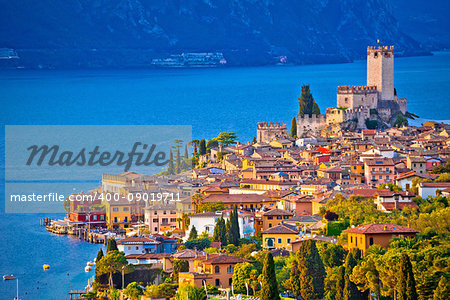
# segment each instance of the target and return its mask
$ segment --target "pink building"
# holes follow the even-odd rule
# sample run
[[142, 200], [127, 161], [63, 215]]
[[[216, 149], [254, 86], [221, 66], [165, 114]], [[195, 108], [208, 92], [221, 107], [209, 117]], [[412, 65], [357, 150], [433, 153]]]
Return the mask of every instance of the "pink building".
[[145, 223], [148, 227], [151, 234], [164, 233], [168, 231], [172, 231], [177, 227], [177, 223], [176, 204], [157, 204], [146, 207], [145, 212]]
[[378, 185], [382, 183], [393, 182], [395, 173], [395, 168], [393, 160], [390, 158], [381, 158], [377, 159], [365, 159], [365, 166], [364, 170], [366, 183], [369, 184]]

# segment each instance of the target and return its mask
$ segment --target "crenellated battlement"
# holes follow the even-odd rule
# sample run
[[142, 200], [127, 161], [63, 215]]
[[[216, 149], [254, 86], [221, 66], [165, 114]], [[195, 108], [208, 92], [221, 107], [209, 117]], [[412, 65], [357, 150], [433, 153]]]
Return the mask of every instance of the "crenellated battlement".
[[387, 53], [394, 54], [394, 46], [385, 46], [379, 45], [381, 46], [368, 46], [367, 49], [367, 53], [368, 55], [374, 53]]
[[257, 124], [257, 129], [286, 129], [287, 127], [287, 126], [286, 122], [260, 122], [258, 123]]
[[373, 93], [377, 93], [377, 90], [376, 86], [338, 86], [337, 89], [337, 93], [340, 94], [362, 94]]

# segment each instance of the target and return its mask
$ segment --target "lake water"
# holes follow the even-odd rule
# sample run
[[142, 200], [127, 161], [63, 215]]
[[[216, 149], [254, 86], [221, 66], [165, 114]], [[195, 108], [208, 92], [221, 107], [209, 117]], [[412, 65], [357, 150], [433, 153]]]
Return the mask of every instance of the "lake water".
[[[301, 84], [310, 84], [313, 95], [323, 113], [327, 106], [336, 106], [336, 85], [364, 85], [366, 81], [366, 61], [358, 61], [350, 64], [271, 67], [208, 69], [188, 69], [72, 71], [32, 71], [24, 70], [0, 72], [0, 121], [2, 133], [5, 124], [46, 124], [121, 125], [166, 124], [193, 125], [193, 138], [212, 138], [222, 131], [236, 131], [242, 143], [249, 141], [256, 135], [256, 123], [263, 121], [286, 121], [289, 128], [291, 119], [297, 112]], [[94, 258], [100, 246], [85, 243], [69, 237], [52, 235], [39, 226], [39, 219], [45, 215], [0, 214], [0, 274], [14, 274], [20, 278], [21, 299], [66, 299], [69, 288], [83, 288], [93, 273], [84, 273], [85, 262]], [[428, 57], [396, 58], [395, 63], [395, 84], [399, 97], [408, 98], [408, 111], [418, 114], [423, 119], [450, 120], [450, 52], [442, 52]], [[15, 294], [15, 281], [0, 282], [0, 299], [12, 299]], [[4, 134], [0, 138], [0, 166], [4, 169]], [[0, 172], [2, 181], [0, 193], [4, 202], [4, 172]], [[42, 264], [51, 264], [51, 269], [47, 271], [42, 270]], [[76, 187], [81, 190], [94, 187], [80, 184]]]

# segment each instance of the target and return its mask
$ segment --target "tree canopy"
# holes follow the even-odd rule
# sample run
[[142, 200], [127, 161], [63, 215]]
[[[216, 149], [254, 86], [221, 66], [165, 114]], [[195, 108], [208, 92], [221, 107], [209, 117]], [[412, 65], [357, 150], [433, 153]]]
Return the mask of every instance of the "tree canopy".
[[306, 115], [314, 115], [312, 114], [319, 115], [320, 113], [320, 109], [318, 105], [315, 101], [311, 93], [309, 85], [302, 85], [301, 88], [301, 95], [299, 99], [299, 115], [303, 116]]

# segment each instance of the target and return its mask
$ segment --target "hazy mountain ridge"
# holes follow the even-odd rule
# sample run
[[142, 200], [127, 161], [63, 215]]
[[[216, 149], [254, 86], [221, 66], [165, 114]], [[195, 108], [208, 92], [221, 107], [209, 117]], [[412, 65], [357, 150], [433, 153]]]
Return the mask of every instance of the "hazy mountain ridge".
[[[145, 0], [71, 0], [59, 1], [45, 0], [28, 2], [24, 0], [8, 1], [1, 0], [0, 23], [4, 30], [0, 37], [0, 46], [17, 49], [25, 65], [38, 65], [60, 67], [120, 67], [148, 65], [152, 58], [184, 52], [222, 51], [231, 65], [256, 65], [274, 63], [277, 56], [286, 55], [289, 63], [319, 63], [351, 61], [365, 56], [365, 45], [374, 44], [378, 38], [387, 44], [395, 44], [397, 55], [418, 55], [425, 54], [434, 47], [425, 47], [411, 37], [415, 29], [408, 30], [407, 34], [396, 18], [389, 1], [377, 0], [306, 0], [302, 1], [290, 0], [182, 0], [153, 1]], [[396, 3], [395, 11], [401, 9], [400, 4]]]

